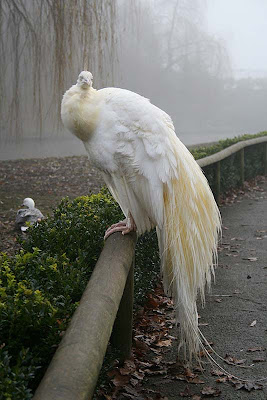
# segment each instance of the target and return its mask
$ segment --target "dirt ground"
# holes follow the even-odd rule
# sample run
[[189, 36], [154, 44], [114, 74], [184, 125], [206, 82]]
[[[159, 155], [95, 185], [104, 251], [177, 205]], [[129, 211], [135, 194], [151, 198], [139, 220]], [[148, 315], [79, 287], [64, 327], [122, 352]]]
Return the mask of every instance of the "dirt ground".
[[39, 208], [44, 215], [52, 214], [53, 210], [64, 196], [72, 199], [81, 195], [87, 195], [90, 193], [97, 192], [103, 184], [101, 177], [95, 169], [91, 167], [86, 156], [72, 156], [74, 157], [17, 160], [13, 161], [0, 161], [0, 251], [4, 251], [10, 254], [18, 249], [17, 238], [17, 234], [14, 228], [14, 223], [17, 211], [20, 207], [25, 197], [30, 197], [34, 199], [37, 208]]

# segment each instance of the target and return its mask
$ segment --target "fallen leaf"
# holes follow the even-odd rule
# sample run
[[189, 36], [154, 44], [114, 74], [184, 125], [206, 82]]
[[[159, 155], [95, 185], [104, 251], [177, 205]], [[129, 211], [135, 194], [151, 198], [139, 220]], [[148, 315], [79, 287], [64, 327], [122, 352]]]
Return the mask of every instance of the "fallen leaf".
[[256, 358], [252, 360], [254, 361], [252, 362], [257, 362], [255, 363], [260, 362], [266, 362], [266, 359], [262, 358]]
[[136, 370], [136, 367], [134, 363], [133, 362], [129, 363], [126, 362], [129, 360], [126, 360], [123, 367], [119, 369], [121, 375], [128, 375], [132, 374], [132, 372]]
[[154, 297], [153, 298], [152, 294], [149, 294], [148, 297], [148, 301], [146, 303], [146, 307], [149, 308], [153, 308], [151, 309], [158, 308], [160, 304], [160, 301]]
[[255, 320], [250, 324], [250, 328], [251, 327], [255, 326], [257, 321]]
[[119, 373], [117, 369], [114, 369], [109, 371], [108, 370], [107, 375], [111, 378]]
[[130, 378], [129, 376], [117, 375], [112, 380], [112, 381], [114, 385], [114, 386], [119, 387], [124, 386], [129, 382]]
[[252, 390], [261, 390], [263, 389], [263, 385], [257, 383], [251, 382], [239, 382], [235, 384], [235, 388], [238, 390], [242, 389], [246, 390], [250, 392]]
[[267, 350], [263, 347], [253, 347], [255, 348], [251, 348], [247, 349], [247, 352], [253, 352], [259, 351], [263, 351]]
[[221, 303], [222, 301], [222, 299], [221, 298], [217, 298], [216, 297], [215, 302]]
[[197, 395], [194, 395], [192, 398], [192, 400], [201, 400], [201, 396]]
[[153, 364], [148, 362], [138, 361], [138, 365], [143, 368], [149, 368], [153, 366]]
[[226, 354], [225, 359], [224, 357], [225, 362], [229, 364], [230, 365], [237, 365], [244, 364], [246, 361], [246, 359], [241, 359], [239, 360], [236, 358]]
[[198, 384], [203, 384], [206, 382], [197, 377], [193, 377], [195, 378], [189, 378], [188, 381], [189, 383]]
[[139, 383], [138, 379], [132, 378], [130, 378], [130, 381], [129, 381], [132, 386], [134, 387], [138, 385]]
[[173, 340], [169, 339], [167, 340], [163, 340], [156, 343], [155, 346], [162, 347], [169, 347], [171, 345], [172, 341]]
[[184, 373], [186, 377], [190, 378], [194, 378], [196, 376], [189, 368], [185, 368], [185, 369]]
[[175, 374], [175, 379], [182, 381], [187, 381], [187, 377], [183, 374], [177, 374], [176, 376]]
[[132, 376], [138, 379], [138, 380], [142, 380], [144, 378], [145, 374], [141, 371], [136, 371], [134, 372], [133, 372]]
[[228, 376], [223, 376], [217, 379], [216, 380], [217, 383], [224, 383], [228, 381]]
[[176, 364], [176, 361], [165, 361], [166, 366], [167, 365], [170, 365], [171, 366]]
[[201, 391], [202, 394], [206, 396], [212, 396], [216, 397], [220, 395], [221, 394], [221, 390], [217, 389], [219, 388], [214, 388], [210, 386], [206, 386], [208, 387], [204, 387]]
[[246, 258], [241, 258], [244, 260], [248, 260], [252, 262], [254, 262], [258, 260], [258, 258], [256, 257], [248, 257]]
[[159, 356], [152, 359], [152, 360], [154, 364], [158, 365], [162, 362], [162, 358], [164, 357], [161, 356]]
[[205, 356], [206, 358], [207, 354], [207, 353], [212, 354], [213, 352], [213, 350], [211, 349], [206, 349], [204, 352], [204, 350], [199, 352], [199, 357], [204, 357]]
[[149, 351], [150, 349], [148, 345], [141, 341], [135, 338], [134, 339], [134, 340], [136, 348], [144, 351]]
[[219, 376], [223, 376], [226, 374], [224, 372], [218, 369], [212, 369], [211, 372], [212, 375]]
[[167, 369], [161, 369], [155, 370], [145, 369], [144, 371], [146, 374], [151, 376], [152, 375], [162, 375], [167, 374]]

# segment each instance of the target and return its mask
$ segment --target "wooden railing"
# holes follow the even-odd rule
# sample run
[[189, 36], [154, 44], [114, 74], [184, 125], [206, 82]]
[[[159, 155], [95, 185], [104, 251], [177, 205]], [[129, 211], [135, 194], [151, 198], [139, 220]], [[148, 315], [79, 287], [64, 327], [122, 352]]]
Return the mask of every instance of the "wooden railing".
[[113, 343], [120, 347], [121, 357], [125, 359], [130, 355], [132, 338], [133, 276], [133, 265], [136, 236], [135, 232], [123, 237], [120, 233], [114, 233], [107, 240], [81, 299], [80, 304], [73, 316], [70, 324], [33, 398], [35, 400], [88, 400], [92, 398], [94, 390], [103, 361], [116, 316], [117, 317], [113, 331]]
[[267, 136], [261, 137], [244, 141], [241, 141], [219, 152], [207, 157], [197, 160], [197, 162], [202, 168], [213, 164], [215, 168], [215, 186], [214, 184], [215, 189], [214, 196], [218, 204], [220, 197], [221, 167], [221, 161], [227, 158], [235, 153], [239, 152], [240, 158], [239, 157], [240, 163], [240, 183], [243, 187], [245, 177], [244, 174], [245, 159], [244, 158], [244, 149], [247, 147], [256, 145], [261, 144], [265, 147], [264, 160], [264, 173], [267, 174]]
[[[136, 240], [136, 235], [132, 233], [123, 237], [120, 233], [115, 233], [108, 238], [78, 307], [64, 336], [32, 400], [88, 400], [92, 398], [94, 390], [103, 361], [108, 343], [113, 329], [111, 343], [120, 349], [122, 360], [130, 356], [132, 337], [133, 278], [134, 251]], [[240, 142], [220, 152], [197, 161], [202, 168], [213, 164], [216, 169], [216, 186], [215, 198], [219, 202], [220, 192], [220, 162], [235, 153], [240, 151], [240, 177], [241, 185], [244, 181], [244, 148], [250, 146], [262, 143], [265, 147], [264, 170], [267, 175], [267, 136]]]

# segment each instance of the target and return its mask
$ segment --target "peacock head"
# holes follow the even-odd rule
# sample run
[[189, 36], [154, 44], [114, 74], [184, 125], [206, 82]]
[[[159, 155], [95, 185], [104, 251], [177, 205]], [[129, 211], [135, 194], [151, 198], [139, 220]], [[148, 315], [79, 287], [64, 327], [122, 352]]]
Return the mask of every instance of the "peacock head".
[[78, 77], [77, 84], [80, 87], [84, 89], [87, 89], [88, 87], [92, 87], [93, 77], [91, 73], [92, 72], [86, 71], [82, 71], [79, 75]]
[[25, 198], [23, 201], [22, 205], [28, 207], [29, 209], [33, 209], [35, 206], [34, 200], [31, 198]]

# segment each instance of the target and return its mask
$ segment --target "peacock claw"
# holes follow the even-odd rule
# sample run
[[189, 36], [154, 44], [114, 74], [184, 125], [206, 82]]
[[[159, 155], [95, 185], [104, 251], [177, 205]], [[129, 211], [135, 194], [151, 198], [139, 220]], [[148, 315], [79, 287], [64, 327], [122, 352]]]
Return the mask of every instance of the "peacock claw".
[[131, 214], [129, 214], [129, 216], [124, 220], [114, 224], [109, 227], [106, 231], [104, 236], [104, 240], [106, 240], [112, 233], [119, 232], [121, 231], [123, 236], [133, 231], [136, 231], [136, 225]]

